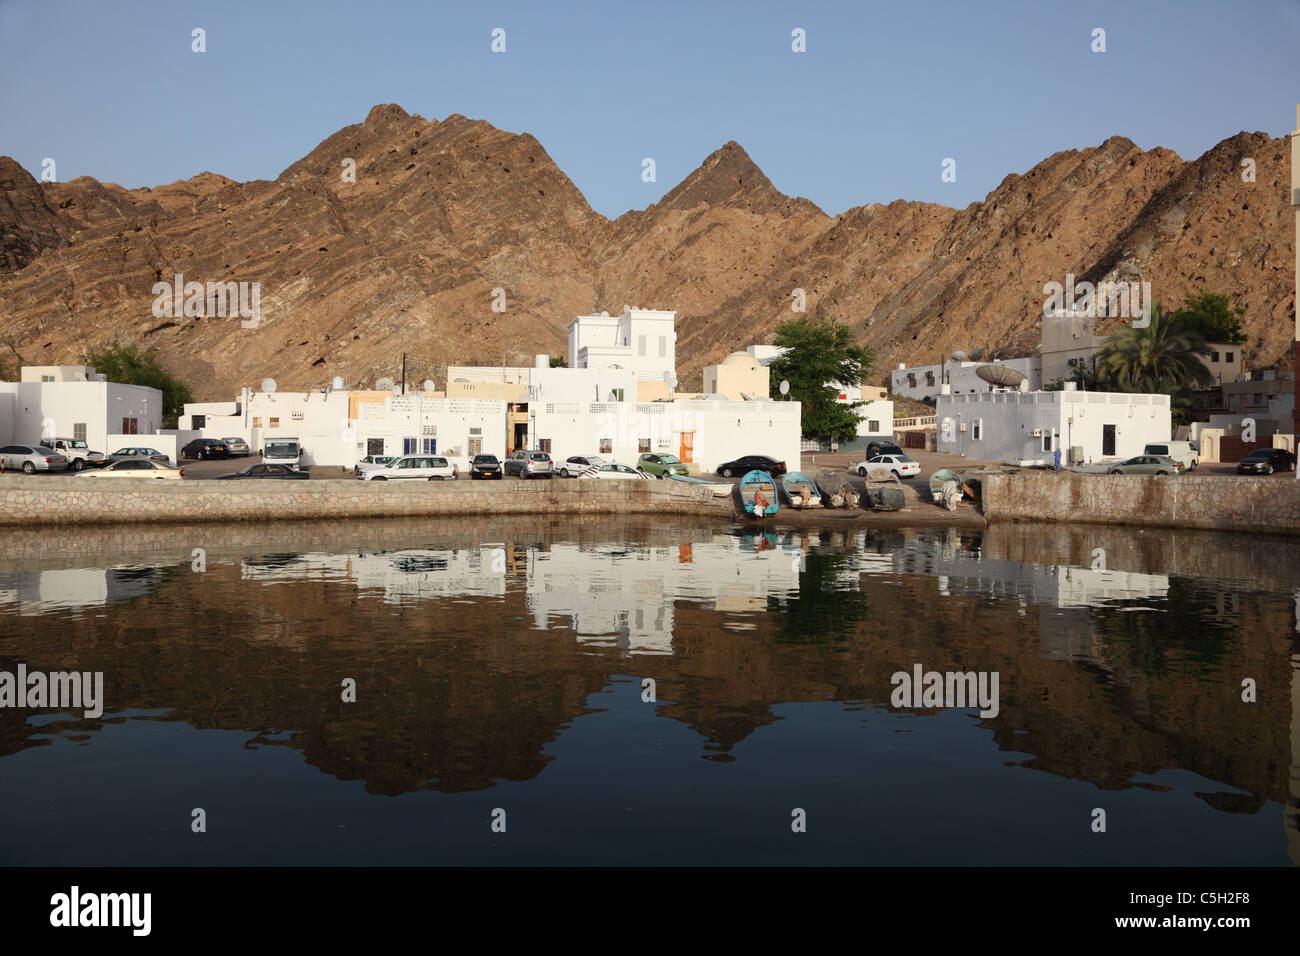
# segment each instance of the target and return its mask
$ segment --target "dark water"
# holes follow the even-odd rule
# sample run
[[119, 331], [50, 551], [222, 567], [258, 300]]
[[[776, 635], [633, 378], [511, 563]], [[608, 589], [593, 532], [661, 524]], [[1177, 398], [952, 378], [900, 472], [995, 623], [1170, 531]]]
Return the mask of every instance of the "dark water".
[[[982, 531], [803, 531], [745, 536], [740, 528], [629, 522], [535, 525], [438, 521], [0, 533], [0, 671], [103, 671], [105, 712], [100, 720], [51, 709], [0, 708], [0, 864], [185, 864], [698, 863], [1288, 865], [1300, 862], [1300, 644], [1300, 546], [1277, 538], [1115, 529], [1011, 526]], [[982, 719], [975, 708], [895, 709], [891, 674], [922, 670], [997, 673], [998, 715]], [[206, 833], [191, 830], [193, 809], [206, 811]], [[205, 549], [206, 571], [193, 570], [193, 548]], [[344, 680], [356, 681], [356, 702], [342, 701]], [[1105, 811], [1106, 832], [1093, 832], [1094, 810]], [[1256, 701], [1243, 702], [1243, 679], [1254, 681]]]

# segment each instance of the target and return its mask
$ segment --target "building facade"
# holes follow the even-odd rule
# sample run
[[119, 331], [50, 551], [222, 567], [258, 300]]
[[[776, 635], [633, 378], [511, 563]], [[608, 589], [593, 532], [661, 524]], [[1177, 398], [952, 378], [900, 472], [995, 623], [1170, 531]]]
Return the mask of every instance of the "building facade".
[[64, 438], [85, 440], [91, 450], [110, 454], [125, 442], [115, 444], [118, 435], [154, 435], [161, 426], [163, 406], [162, 392], [154, 388], [109, 382], [91, 367], [73, 366], [69, 367], [23, 367], [20, 382], [0, 382], [0, 444], [35, 444], [41, 441]]

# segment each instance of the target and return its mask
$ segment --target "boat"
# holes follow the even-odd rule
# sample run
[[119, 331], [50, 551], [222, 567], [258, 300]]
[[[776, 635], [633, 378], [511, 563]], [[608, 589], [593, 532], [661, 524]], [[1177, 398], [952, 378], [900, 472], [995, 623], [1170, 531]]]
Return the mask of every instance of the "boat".
[[821, 494], [823, 502], [833, 508], [856, 508], [859, 501], [859, 495], [846, 476], [830, 469], [823, 469], [816, 474], [814, 481]]
[[802, 472], [788, 472], [782, 479], [782, 487], [791, 506], [796, 509], [803, 509], [817, 507], [821, 505], [821, 497], [813, 481]]
[[739, 484], [739, 490], [745, 513], [757, 518], [766, 517], [777, 513], [779, 507], [776, 487], [771, 476], [765, 472], [758, 470], [753, 470], [744, 475]]
[[727, 482], [717, 482], [694, 476], [670, 474], [663, 476], [665, 480], [675, 481], [710, 490], [713, 497], [726, 497], [732, 493], [734, 486]]
[[949, 469], [940, 469], [932, 474], [930, 478], [930, 488], [933, 501], [948, 510], [955, 510], [964, 495], [974, 498], [975, 494], [961, 475]]

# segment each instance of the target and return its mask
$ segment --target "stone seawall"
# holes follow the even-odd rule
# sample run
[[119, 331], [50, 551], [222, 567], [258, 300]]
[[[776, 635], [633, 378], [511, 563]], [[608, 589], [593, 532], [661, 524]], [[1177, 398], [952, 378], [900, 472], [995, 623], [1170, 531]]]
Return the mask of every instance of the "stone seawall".
[[705, 497], [698, 488], [673, 482], [649, 481], [621, 482], [552, 480], [528, 482], [365, 482], [352, 480], [219, 482], [214, 480], [155, 481], [74, 479], [53, 481], [47, 476], [6, 478], [0, 485], [0, 525], [19, 526], [169, 522], [213, 522], [447, 515], [672, 514], [730, 515], [735, 510], [730, 500]]
[[1300, 535], [1300, 482], [1291, 477], [1276, 478], [1118, 476], [1028, 471], [1009, 475], [988, 476], [983, 479], [982, 506], [988, 522], [1019, 520], [1050, 522], [1097, 523]]

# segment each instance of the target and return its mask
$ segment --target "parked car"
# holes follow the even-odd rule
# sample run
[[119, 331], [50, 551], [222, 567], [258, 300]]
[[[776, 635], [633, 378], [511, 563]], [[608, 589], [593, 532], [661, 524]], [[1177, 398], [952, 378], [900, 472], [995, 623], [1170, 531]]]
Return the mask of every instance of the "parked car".
[[310, 472], [294, 469], [286, 465], [270, 464], [255, 464], [239, 472], [216, 476], [218, 480], [237, 479], [310, 479]]
[[671, 474], [680, 475], [689, 475], [689, 468], [674, 455], [661, 453], [654, 454], [641, 454], [637, 463], [637, 468], [647, 474], [662, 478], [663, 476]]
[[475, 455], [471, 462], [470, 473], [471, 480], [482, 479], [493, 479], [500, 480], [502, 476], [502, 465], [495, 455], [487, 454]]
[[1253, 450], [1237, 463], [1235, 471], [1239, 474], [1272, 474], [1276, 471], [1290, 471], [1296, 468], [1296, 456], [1284, 449], [1278, 448], [1268, 448]]
[[179, 458], [206, 460], [213, 458], [227, 458], [231, 455], [229, 448], [222, 440], [201, 438], [193, 440], [182, 447]]
[[1144, 449], [1143, 455], [1161, 456], [1167, 457], [1179, 462], [1187, 471], [1194, 470], [1199, 463], [1199, 453], [1195, 445], [1186, 441], [1168, 441], [1162, 442], [1148, 443]]
[[79, 471], [86, 467], [102, 467], [108, 463], [108, 458], [102, 452], [90, 450], [86, 441], [77, 439], [55, 438], [46, 443], [46, 447], [51, 448], [69, 460], [72, 470]]
[[1148, 455], [1141, 455], [1113, 465], [1108, 468], [1108, 473], [1113, 475], [1122, 474], [1153, 475], [1178, 475], [1182, 473], [1184, 467], [1180, 463], [1168, 457]]
[[146, 458], [164, 464], [170, 464], [169, 456], [151, 447], [144, 447], [128, 446], [117, 450], [110, 455], [107, 463], [111, 464], [117, 461], [136, 458]]
[[869, 459], [882, 455], [905, 455], [905, 451], [895, 443], [887, 441], [874, 441], [868, 444], [866, 451], [866, 458]]
[[7, 470], [20, 470], [29, 475], [37, 471], [58, 471], [67, 470], [69, 466], [68, 459], [47, 446], [9, 445], [0, 448], [0, 468]]
[[762, 471], [774, 477], [778, 477], [786, 473], [786, 464], [766, 456], [760, 455], [743, 456], [733, 461], [726, 462], [718, 466], [715, 473], [724, 477], [730, 477], [734, 475], [742, 475], [754, 470]]
[[90, 471], [83, 471], [78, 477], [84, 479], [134, 478], [139, 479], [182, 479], [184, 470], [147, 458], [129, 458], [114, 462], [101, 469]]
[[361, 480], [445, 480], [458, 478], [458, 468], [443, 457], [423, 455], [410, 455], [396, 458], [391, 463], [364, 471], [357, 477]]
[[359, 460], [354, 467], [354, 475], [359, 477], [363, 471], [371, 470], [388, 465], [395, 460], [395, 456], [373, 455], [368, 455]]
[[623, 480], [649, 480], [649, 475], [625, 465], [613, 463], [607, 463], [594, 468], [590, 468], [579, 473], [578, 477], [582, 479]]
[[224, 438], [220, 440], [227, 446], [230, 457], [247, 457], [251, 455], [251, 450], [248, 444], [242, 438], [234, 437], [232, 438]]
[[558, 469], [558, 473], [561, 478], [577, 477], [585, 469], [598, 468], [607, 463], [605, 459], [600, 456], [571, 456], [561, 463]]
[[520, 450], [511, 454], [504, 462], [504, 472], [506, 476], [514, 474], [523, 479], [538, 477], [545, 477], [550, 478], [554, 476], [554, 467], [552, 459], [548, 453], [535, 451], [524, 451]]
[[854, 467], [854, 471], [861, 477], [865, 477], [870, 473], [878, 471], [891, 472], [900, 478], [911, 478], [919, 476], [921, 471], [919, 463], [904, 454], [885, 454], [872, 457]]

